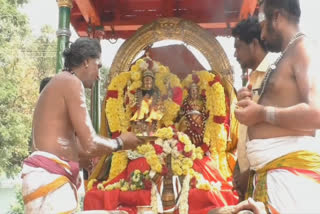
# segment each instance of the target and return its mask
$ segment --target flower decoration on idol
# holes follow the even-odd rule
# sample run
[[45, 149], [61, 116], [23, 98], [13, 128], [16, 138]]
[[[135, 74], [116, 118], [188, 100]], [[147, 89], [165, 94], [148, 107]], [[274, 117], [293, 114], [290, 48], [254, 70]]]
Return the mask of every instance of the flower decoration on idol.
[[167, 128], [158, 129], [155, 134], [158, 138], [153, 144], [149, 143], [144, 145], [139, 146], [137, 149], [138, 153], [144, 155], [147, 161], [151, 168], [151, 170], [162, 175], [167, 173], [167, 169], [165, 165], [165, 158], [170, 154], [172, 159], [171, 163], [171, 167], [174, 175], [178, 175], [179, 176], [188, 174], [192, 168], [194, 159], [203, 159], [203, 152], [201, 148], [196, 148], [192, 143], [187, 135], [181, 132], [176, 132], [173, 128], [169, 127]]
[[109, 127], [113, 137], [119, 136], [121, 132], [127, 132], [130, 128], [130, 119], [132, 115], [132, 110], [129, 105], [130, 101], [134, 100], [138, 89], [142, 87], [142, 75], [144, 71], [149, 70], [155, 73], [155, 85], [159, 88], [161, 96], [164, 101], [163, 103], [164, 109], [164, 116], [161, 118], [160, 123], [161, 127], [167, 127], [173, 124], [182, 103], [183, 90], [179, 78], [175, 75], [171, 73], [168, 67], [164, 66], [148, 57], [140, 58], [133, 64], [128, 72], [122, 72], [111, 81], [107, 91], [105, 112]]
[[226, 103], [226, 97], [225, 90], [220, 79], [219, 75], [203, 70], [201, 71], [193, 71], [193, 73], [188, 75], [182, 82], [183, 92], [183, 100], [188, 96], [188, 90], [191, 84], [197, 84], [198, 87], [202, 96], [206, 97], [206, 108], [208, 113], [208, 117], [206, 121], [203, 140], [205, 144], [202, 147], [205, 153], [209, 155], [219, 164], [219, 168], [225, 178], [230, 177], [230, 170], [228, 170], [225, 154], [227, 144], [228, 134], [226, 127], [228, 121]]
[[105, 183], [103, 182], [98, 184], [97, 187], [99, 190], [108, 191], [119, 189], [122, 191], [134, 191], [144, 189], [151, 189], [151, 185], [152, 185], [149, 174], [149, 171], [147, 170], [143, 172], [139, 171], [141, 170], [136, 169], [131, 173], [129, 181], [122, 179], [118, 182], [105, 186]]

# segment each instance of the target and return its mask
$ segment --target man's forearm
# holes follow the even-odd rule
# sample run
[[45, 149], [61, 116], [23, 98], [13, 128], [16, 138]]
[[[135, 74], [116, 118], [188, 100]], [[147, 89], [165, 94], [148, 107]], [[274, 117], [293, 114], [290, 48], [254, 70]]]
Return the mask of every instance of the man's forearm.
[[93, 157], [101, 155], [110, 155], [111, 153], [122, 149], [123, 145], [123, 143], [121, 139], [119, 137], [115, 139], [109, 139], [101, 137], [97, 135], [93, 138], [90, 148], [86, 151], [86, 156], [91, 157]]
[[303, 131], [319, 129], [320, 127], [320, 110], [309, 105], [305, 103], [301, 103], [287, 108], [269, 107], [267, 105], [264, 109], [265, 115], [265, 122], [284, 128], [291, 129], [299, 130]]

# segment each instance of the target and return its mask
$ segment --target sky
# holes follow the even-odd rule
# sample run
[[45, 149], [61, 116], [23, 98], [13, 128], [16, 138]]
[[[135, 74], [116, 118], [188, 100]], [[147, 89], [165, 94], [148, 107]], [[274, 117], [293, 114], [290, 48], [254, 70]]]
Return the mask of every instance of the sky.
[[[29, 0], [28, 4], [21, 8], [22, 12], [26, 13], [29, 19], [32, 30], [35, 35], [39, 34], [40, 30], [43, 25], [50, 25], [53, 29], [57, 30], [58, 26], [58, 8], [56, 0]], [[302, 13], [300, 24], [301, 30], [314, 40], [318, 42], [320, 35], [320, 29], [319, 25], [320, 15], [320, 0], [300, 0], [300, 2]], [[218, 40], [224, 49], [232, 67], [235, 73], [235, 87], [237, 88], [241, 87], [241, 69], [235, 58], [233, 57], [234, 51], [233, 42], [234, 42], [233, 38], [221, 37], [217, 37]], [[106, 40], [101, 41], [102, 51], [102, 62], [105, 67], [110, 67], [113, 59], [124, 40], [120, 39], [114, 44], [112, 44]], [[199, 61], [206, 69], [210, 69], [210, 67], [203, 55], [192, 47], [186, 46], [192, 51]], [[158, 43], [154, 46], [161, 46], [174, 43], [171, 41], [163, 41]], [[72, 35], [69, 41], [74, 41], [78, 37], [71, 26]]]

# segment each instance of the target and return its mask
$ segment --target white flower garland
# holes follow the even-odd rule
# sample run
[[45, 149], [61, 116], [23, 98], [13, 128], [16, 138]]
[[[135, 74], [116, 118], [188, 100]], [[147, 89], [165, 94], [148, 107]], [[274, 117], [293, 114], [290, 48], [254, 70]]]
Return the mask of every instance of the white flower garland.
[[188, 214], [189, 207], [188, 200], [189, 195], [190, 185], [191, 176], [189, 175], [190, 174], [186, 175], [184, 179], [182, 188], [180, 197], [179, 208], [179, 213], [182, 214]]
[[158, 207], [157, 192], [157, 185], [153, 182], [152, 181], [151, 196], [151, 205], [153, 213], [158, 213]]

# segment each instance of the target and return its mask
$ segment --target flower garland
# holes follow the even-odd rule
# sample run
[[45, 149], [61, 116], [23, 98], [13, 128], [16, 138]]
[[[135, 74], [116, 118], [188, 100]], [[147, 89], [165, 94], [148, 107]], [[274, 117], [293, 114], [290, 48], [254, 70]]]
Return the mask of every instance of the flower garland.
[[[189, 208], [188, 201], [190, 187], [208, 191], [219, 191], [221, 184], [219, 183], [210, 182], [203, 177], [203, 175], [197, 172], [192, 169], [194, 160], [203, 158], [204, 153], [201, 147], [195, 147], [187, 135], [181, 132], [176, 132], [173, 128], [169, 127], [167, 128], [158, 129], [155, 135], [159, 138], [153, 142], [151, 142], [138, 146], [136, 152], [139, 154], [144, 156], [151, 169], [150, 171], [140, 172], [142, 171], [136, 169], [130, 176], [129, 182], [123, 179], [113, 184], [106, 185], [109, 181], [101, 182], [97, 184], [97, 189], [104, 191], [109, 191], [117, 189], [121, 191], [134, 191], [142, 189], [151, 189], [151, 205], [156, 214], [158, 211], [158, 202], [159, 194], [155, 183], [156, 181], [152, 179], [158, 175], [165, 175], [168, 171], [165, 160], [168, 155], [171, 155], [171, 166], [173, 175], [185, 176], [183, 182], [178, 206], [180, 213], [188, 213]], [[91, 180], [88, 185], [88, 188], [92, 188], [93, 184], [97, 182], [97, 180]], [[118, 156], [114, 164], [121, 162], [121, 157], [123, 158], [126, 156]]]
[[[126, 132], [130, 126], [130, 118], [132, 113], [129, 105], [135, 98], [136, 90], [142, 87], [142, 72], [151, 66], [153, 71], [155, 71], [155, 85], [159, 88], [161, 96], [165, 101], [163, 102], [164, 110], [164, 115], [160, 122], [160, 126], [168, 126], [173, 125], [174, 121], [177, 116], [182, 100], [182, 89], [179, 78], [175, 75], [171, 73], [168, 67], [161, 65], [157, 62], [151, 60], [148, 57], [137, 60], [136, 62], [131, 68], [129, 72], [122, 72], [112, 80], [108, 88], [107, 95], [107, 100], [105, 110], [106, 116], [111, 133], [117, 133]], [[169, 86], [170, 90], [167, 90]]]
[[152, 212], [154, 213], [158, 213], [158, 198], [157, 185], [154, 183], [152, 183], [151, 194], [151, 202]]
[[161, 173], [162, 171], [162, 162], [158, 157], [156, 153], [155, 148], [149, 143], [142, 145], [137, 148], [137, 152], [145, 157], [147, 162], [150, 166], [151, 170], [156, 171], [154, 172]]
[[189, 208], [188, 198], [189, 196], [190, 184], [191, 176], [189, 175], [187, 175], [184, 179], [182, 187], [180, 196], [179, 209], [179, 213], [182, 214], [188, 214]]
[[130, 79], [131, 75], [129, 72], [122, 72], [122, 73], [115, 77], [111, 82], [108, 88], [106, 105], [105, 112], [107, 116], [108, 122], [109, 127], [111, 132], [126, 132], [127, 129], [129, 125], [129, 121], [125, 118], [126, 115], [124, 109], [119, 107], [124, 105], [123, 96], [124, 98], [124, 89], [127, 83]]
[[211, 156], [216, 162], [223, 177], [226, 178], [230, 176], [230, 171], [228, 168], [225, 151], [226, 151], [227, 141], [227, 131], [224, 125], [224, 121], [220, 121], [225, 119], [227, 113], [225, 95], [224, 88], [221, 83], [219, 77], [214, 74], [207, 71], [199, 71], [189, 75], [182, 81], [182, 85], [184, 89], [183, 94], [184, 100], [188, 95], [188, 89], [192, 83], [196, 82], [200, 90], [201, 95], [206, 97], [206, 107], [209, 113], [209, 116], [206, 122], [204, 136], [204, 142], [208, 145]]
[[122, 179], [118, 182], [105, 186], [106, 182], [99, 183], [97, 186], [97, 189], [105, 191], [109, 191], [117, 189], [119, 189], [122, 191], [134, 191], [144, 189], [150, 189], [152, 184], [150, 179], [149, 172], [147, 169], [145, 172], [141, 172], [141, 171], [137, 169], [133, 172], [131, 173], [129, 182], [128, 182], [123, 179]]
[[118, 152], [114, 152], [112, 156], [111, 166], [109, 176], [107, 182], [108, 182], [115, 178], [116, 177], [126, 169], [128, 162], [128, 156], [126, 151], [120, 151]]

